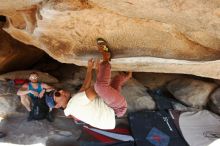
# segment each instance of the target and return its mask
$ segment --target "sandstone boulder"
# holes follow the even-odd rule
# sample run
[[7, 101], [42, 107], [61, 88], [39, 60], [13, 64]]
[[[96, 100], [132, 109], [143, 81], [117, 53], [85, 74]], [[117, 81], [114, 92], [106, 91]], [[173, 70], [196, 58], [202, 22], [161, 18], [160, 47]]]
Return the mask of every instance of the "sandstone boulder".
[[27, 44], [33, 45], [43, 50], [55, 59], [65, 63], [73, 63], [81, 66], [85, 66], [89, 57], [95, 57], [99, 56], [96, 45], [96, 38], [101, 37], [108, 41], [109, 45], [113, 52], [112, 67], [114, 70], [121, 71], [129, 70], [141, 72], [174, 73], [192, 74], [199, 76], [215, 78], [220, 78], [220, 69], [215, 67], [220, 65], [220, 31], [219, 27], [220, 23], [219, 10], [220, 2], [217, 0], [204, 1], [198, 0], [168, 0], [164, 1], [158, 0], [131, 0], [127, 1], [107, 0], [54, 0], [44, 1], [40, 0], [36, 1], [31, 0], [19, 1], [9, 0], [0, 2], [0, 15], [7, 16], [7, 22], [5, 25], [4, 30], [18, 40]]
[[214, 112], [218, 114], [220, 114], [220, 88], [218, 88], [211, 94], [209, 104], [209, 108]]
[[197, 107], [201, 108], [200, 107], [206, 106], [207, 102], [208, 102], [210, 93], [217, 87], [217, 85], [213, 83], [206, 82], [199, 80], [192, 79], [188, 78], [180, 78], [170, 82], [167, 86], [167, 88], [172, 95], [177, 99], [189, 106]]
[[4, 117], [9, 115], [14, 114], [18, 112], [19, 109], [20, 111], [21, 105], [20, 98], [16, 95], [17, 89], [18, 87], [15, 86], [11, 83], [13, 82], [1, 81], [0, 82], [0, 117]]
[[9, 115], [14, 114], [17, 112], [18, 112], [19, 108], [21, 108], [21, 104], [20, 99], [16, 94], [12, 95], [13, 94], [9, 95], [0, 95], [0, 117], [4, 117]]
[[134, 73], [134, 75], [133, 75], [135, 79], [136, 79], [146, 87], [152, 90], [160, 87], [165, 85], [168, 82], [172, 80], [174, 80], [183, 76], [183, 75], [174, 74], [170, 74], [154, 73]]
[[64, 144], [72, 145], [80, 136], [81, 132], [80, 128], [75, 125], [73, 121], [73, 119], [61, 117], [56, 117], [55, 122], [51, 123], [45, 120], [28, 122], [26, 118], [27, 118], [27, 115], [19, 115], [13, 116], [3, 119], [0, 124], [1, 131], [4, 131], [7, 135], [7, 137], [3, 138], [0, 142], [2, 146], [12, 145], [14, 146], [25, 145], [29, 146], [33, 145], [50, 146], [58, 146], [57, 141], [61, 145], [66, 145]]
[[3, 73], [16, 70], [19, 69], [26, 69], [35, 63], [43, 56], [44, 52], [35, 47], [30, 45], [26, 45], [18, 41], [13, 38], [8, 34], [0, 28], [0, 52], [0, 73]]
[[[63, 66], [59, 68], [60, 69], [55, 71], [52, 73], [59, 74], [60, 74], [59, 81], [59, 83], [57, 83], [53, 84], [54, 87], [58, 89], [64, 89], [70, 91], [72, 93], [76, 93], [81, 87], [85, 78], [86, 72], [86, 68], [84, 67], [80, 67], [73, 65], [63, 65]], [[92, 82], [94, 82], [93, 80]]]
[[135, 79], [131, 79], [126, 83], [122, 89], [122, 95], [124, 95], [127, 101], [128, 105], [128, 109], [127, 113], [132, 112], [144, 110], [151, 110], [155, 109], [156, 105], [154, 101], [150, 95], [147, 92], [146, 88], [140, 83], [136, 80]]

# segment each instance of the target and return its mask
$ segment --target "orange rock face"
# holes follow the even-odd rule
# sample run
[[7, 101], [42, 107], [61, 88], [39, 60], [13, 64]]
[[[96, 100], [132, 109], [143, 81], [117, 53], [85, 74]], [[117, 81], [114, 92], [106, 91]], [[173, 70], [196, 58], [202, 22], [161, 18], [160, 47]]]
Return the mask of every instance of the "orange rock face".
[[23, 69], [27, 68], [34, 63], [36, 63], [41, 57], [44, 53], [44, 52], [40, 50], [33, 46], [27, 45], [24, 44], [14, 39], [8, 34], [2, 30], [0, 30], [0, 53], [0, 73], [2, 73], [18, 69]]

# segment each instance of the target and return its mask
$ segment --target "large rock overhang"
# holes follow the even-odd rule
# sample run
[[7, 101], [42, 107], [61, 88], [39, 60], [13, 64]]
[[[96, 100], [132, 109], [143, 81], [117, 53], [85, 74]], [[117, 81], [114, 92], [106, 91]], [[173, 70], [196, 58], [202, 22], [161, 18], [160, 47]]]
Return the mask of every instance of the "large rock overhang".
[[100, 57], [96, 47], [96, 38], [101, 37], [108, 41], [109, 45], [113, 52], [112, 67], [113, 70], [127, 70], [143, 72], [179, 73], [190, 74], [218, 79], [220, 78], [220, 43], [220, 1], [216, 0], [205, 1], [197, 0], [192, 1], [190, 0], [169, 0], [165, 1], [155, 0], [129, 0], [125, 1], [109, 0], [48, 0], [32, 0], [16, 1], [9, 0], [0, 2], [0, 15], [7, 16], [7, 24], [3, 29], [16, 39], [28, 44], [33, 45], [43, 50], [56, 60], [65, 63], [71, 63], [82, 66], [86, 66], [88, 58], [93, 57]]

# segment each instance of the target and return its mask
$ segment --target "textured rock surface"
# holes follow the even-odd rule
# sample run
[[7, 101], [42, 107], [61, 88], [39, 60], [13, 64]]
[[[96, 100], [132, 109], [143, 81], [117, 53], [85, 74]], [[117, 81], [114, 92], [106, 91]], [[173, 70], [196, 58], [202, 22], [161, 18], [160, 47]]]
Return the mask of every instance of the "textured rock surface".
[[9, 35], [0, 28], [0, 51], [0, 73], [4, 73], [5, 72], [14, 70], [19, 69], [26, 69], [35, 63], [41, 58], [44, 53], [44, 52], [40, 50], [35, 47], [29, 45], [29, 46], [26, 45], [16, 40]]
[[86, 60], [90, 57], [98, 56], [95, 45], [95, 41], [97, 37], [102, 37], [107, 40], [114, 53], [114, 58], [112, 61], [113, 69], [118, 70], [128, 70], [148, 72], [178, 73], [191, 74], [214, 78], [220, 78], [220, 68], [214, 67], [220, 65], [220, 0], [214, 0], [207, 1], [199, 0], [128, 0], [124, 1], [110, 0], [40, 0], [36, 1], [30, 0], [20, 1], [4, 0], [0, 2], [0, 15], [7, 16], [8, 22], [4, 29], [15, 38], [25, 43], [34, 45], [44, 50], [52, 57], [62, 62], [73, 63], [79, 65], [86, 65]]
[[216, 113], [220, 114], [220, 88], [218, 88], [211, 94], [209, 104], [210, 109]]
[[177, 99], [190, 106], [201, 108], [200, 107], [206, 106], [207, 103], [209, 99], [209, 96], [213, 90], [217, 87], [217, 85], [213, 83], [210, 83], [198, 80], [187, 78], [180, 78], [170, 82], [167, 86], [167, 88], [172, 95]]
[[143, 73], [134, 73], [134, 75], [133, 75], [135, 79], [136, 79], [142, 84], [146, 87], [152, 90], [163, 86], [166, 85], [169, 81], [174, 80], [178, 78], [180, 78], [184, 75], [171, 74], [167, 74], [155, 73], [145, 73], [141, 72]]
[[60, 143], [65, 144], [65, 143], [70, 145], [71, 144], [78, 139], [81, 133], [81, 130], [76, 126], [72, 120], [67, 118], [57, 117], [55, 121], [51, 123], [45, 120], [28, 122], [26, 118], [28, 116], [25, 114], [18, 114], [9, 117], [1, 121], [0, 125], [1, 131], [4, 131], [8, 135], [4, 138], [0, 139], [0, 144], [3, 146], [13, 145], [14, 146], [25, 145], [29, 146], [34, 145], [47, 146], [59, 140]]
[[12, 82], [0, 81], [0, 117], [5, 117], [18, 112], [21, 107], [20, 99], [16, 94], [18, 88], [19, 88], [18, 86], [14, 86], [14, 84]]
[[14, 113], [17, 112], [18, 109], [21, 108], [20, 98], [14, 94], [15, 95], [0, 95], [0, 105], [1, 103], [0, 110], [0, 117], [4, 117]]
[[151, 110], [155, 109], [156, 104], [155, 103], [151, 96], [148, 94], [146, 88], [140, 83], [136, 80], [135, 79], [131, 79], [126, 83], [122, 89], [122, 94], [126, 99], [128, 104], [128, 108], [127, 112], [133, 112], [137, 111], [146, 110], [146, 109]]

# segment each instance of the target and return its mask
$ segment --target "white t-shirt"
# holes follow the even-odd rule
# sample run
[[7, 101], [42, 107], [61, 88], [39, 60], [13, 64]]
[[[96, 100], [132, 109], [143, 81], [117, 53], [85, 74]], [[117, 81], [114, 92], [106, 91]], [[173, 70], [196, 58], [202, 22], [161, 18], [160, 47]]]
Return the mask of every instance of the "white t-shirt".
[[115, 127], [115, 115], [114, 110], [106, 105], [102, 99], [98, 97], [96, 98], [92, 101], [88, 99], [85, 92], [82, 92], [75, 94], [69, 101], [65, 110], [64, 111], [65, 115], [67, 116], [71, 115], [80, 120], [94, 127], [102, 129], [114, 129]]

